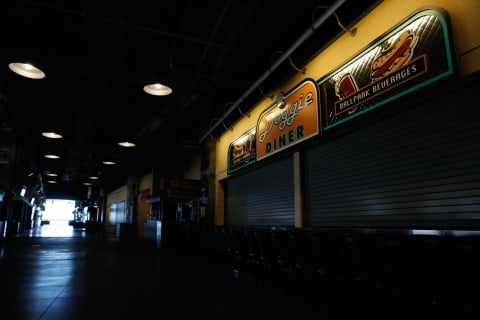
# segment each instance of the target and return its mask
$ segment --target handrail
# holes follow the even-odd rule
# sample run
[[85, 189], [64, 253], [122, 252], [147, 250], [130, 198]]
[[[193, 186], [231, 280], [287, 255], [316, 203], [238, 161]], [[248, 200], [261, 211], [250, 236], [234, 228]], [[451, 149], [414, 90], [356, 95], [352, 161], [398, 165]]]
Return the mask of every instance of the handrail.
[[336, 12], [335, 11], [347, 0], [337, 0], [329, 7], [326, 10], [319, 18], [315, 20], [311, 27], [306, 30], [288, 50], [284, 52], [280, 58], [276, 60], [270, 68], [254, 83], [246, 90], [244, 94], [231, 105], [229, 109], [225, 111], [222, 117], [214, 123], [200, 139], [200, 144], [204, 140], [211, 135], [211, 134], [218, 126], [222, 124], [227, 116], [235, 110], [245, 99], [245, 97], [249, 96], [267, 77], [287, 59], [288, 59], [293, 52], [310, 36], [332, 15]]

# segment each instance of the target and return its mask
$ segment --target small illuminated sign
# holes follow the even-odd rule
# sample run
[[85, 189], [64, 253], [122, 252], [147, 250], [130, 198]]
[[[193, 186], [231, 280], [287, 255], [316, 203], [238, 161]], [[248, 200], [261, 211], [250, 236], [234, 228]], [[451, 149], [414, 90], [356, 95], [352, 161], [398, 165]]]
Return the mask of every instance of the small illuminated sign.
[[256, 160], [256, 128], [254, 127], [245, 133], [237, 139], [230, 144], [228, 154], [228, 174], [240, 169], [255, 162]]

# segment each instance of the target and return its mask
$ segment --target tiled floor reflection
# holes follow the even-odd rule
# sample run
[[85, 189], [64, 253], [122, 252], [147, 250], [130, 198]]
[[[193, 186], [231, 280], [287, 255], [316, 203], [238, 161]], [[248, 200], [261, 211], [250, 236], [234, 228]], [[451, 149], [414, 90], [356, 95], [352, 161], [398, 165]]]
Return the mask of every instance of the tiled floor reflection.
[[186, 249], [174, 250], [160, 250], [151, 243], [141, 240], [89, 233], [84, 230], [74, 230], [70, 227], [50, 224], [12, 239], [3, 239], [0, 246], [0, 320], [31, 320], [120, 319], [163, 318], [167, 315], [176, 319], [301, 319], [314, 310], [321, 309], [323, 304], [306, 302], [305, 298], [253, 282], [234, 280], [229, 269], [204, 252]]
[[36, 228], [29, 230], [25, 231], [21, 236], [34, 237], [85, 237], [85, 228], [73, 228], [73, 226], [69, 225], [69, 221], [65, 220], [51, 220], [49, 224], [46, 224]]

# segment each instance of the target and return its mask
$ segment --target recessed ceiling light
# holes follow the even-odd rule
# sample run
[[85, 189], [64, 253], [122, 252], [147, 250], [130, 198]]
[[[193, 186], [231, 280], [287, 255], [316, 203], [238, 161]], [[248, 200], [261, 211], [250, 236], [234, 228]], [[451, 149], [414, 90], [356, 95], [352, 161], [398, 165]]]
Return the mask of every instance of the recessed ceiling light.
[[117, 144], [123, 147], [135, 147], [135, 143], [124, 141], [126, 142], [120, 142]]
[[14, 72], [22, 76], [33, 79], [41, 79], [45, 78], [45, 74], [43, 71], [36, 67], [28, 63], [23, 63], [15, 62], [9, 64], [9, 68]]
[[117, 162], [109, 161], [103, 161], [102, 163], [106, 165], [115, 165], [116, 163]]
[[172, 89], [169, 87], [159, 83], [154, 83], [144, 86], [144, 88], [143, 88], [146, 93], [157, 96], [162, 96], [169, 95], [172, 93]]
[[89, 179], [93, 180], [97, 180], [100, 178], [96, 176], [90, 176]]
[[45, 175], [52, 177], [56, 177], [59, 175], [55, 173], [48, 173]]
[[46, 153], [45, 158], [54, 159], [58, 159], [61, 158], [57, 155], [51, 154], [47, 154]]
[[58, 183], [56, 182], [58, 181], [50, 180], [48, 181], [47, 182], [47, 183], [54, 184]]
[[84, 182], [83, 185], [89, 186], [93, 185], [89, 182]]
[[54, 132], [42, 132], [42, 136], [49, 138], [55, 139], [59, 139], [62, 138], [62, 135], [59, 134]]

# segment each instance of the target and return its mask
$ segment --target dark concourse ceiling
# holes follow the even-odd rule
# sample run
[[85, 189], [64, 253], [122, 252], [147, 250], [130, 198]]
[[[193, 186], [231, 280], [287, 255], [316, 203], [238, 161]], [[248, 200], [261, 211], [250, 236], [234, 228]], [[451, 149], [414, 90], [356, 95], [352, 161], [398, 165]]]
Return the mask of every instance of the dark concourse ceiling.
[[[268, 70], [279, 56], [291, 47], [297, 40], [329, 6], [340, 1], [289, 1], [285, 2], [246, 0], [216, 1], [174, 0], [165, 1], [125, 0], [90, 0], [76, 1], [42, 0], [37, 1], [3, 0], [0, 5], [0, 113], [1, 119], [0, 144], [13, 146], [15, 158], [11, 167], [14, 183], [28, 183], [24, 177], [38, 177], [47, 172], [58, 172], [57, 184], [47, 186], [47, 198], [86, 198], [84, 183], [92, 175], [99, 175], [101, 179], [95, 182], [107, 192], [125, 184], [129, 170], [141, 175], [149, 173], [154, 162], [161, 158], [180, 161], [189, 156], [182, 146], [196, 144], [218, 119], [222, 119], [225, 109], [242, 96], [246, 89]], [[293, 74], [324, 46], [345, 32], [333, 14], [303, 42], [242, 104], [244, 112]], [[342, 2], [335, 14], [346, 28], [380, 2], [371, 0], [347, 0]], [[30, 62], [44, 70], [47, 76], [41, 80], [22, 78], [8, 69], [9, 62]], [[143, 91], [143, 85], [159, 80], [173, 89], [173, 94], [168, 96], [150, 96]], [[63, 134], [62, 140], [47, 139], [40, 135], [44, 131], [54, 131]], [[117, 143], [122, 140], [136, 142], [135, 150], [120, 148]], [[223, 120], [227, 126], [241, 116], [241, 111], [231, 114]], [[44, 159], [45, 152], [62, 155], [60, 160]], [[100, 162], [111, 158], [118, 162], [116, 166], [107, 167]], [[211, 134], [219, 134], [222, 126]]]

